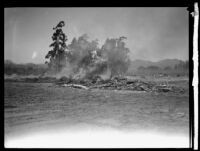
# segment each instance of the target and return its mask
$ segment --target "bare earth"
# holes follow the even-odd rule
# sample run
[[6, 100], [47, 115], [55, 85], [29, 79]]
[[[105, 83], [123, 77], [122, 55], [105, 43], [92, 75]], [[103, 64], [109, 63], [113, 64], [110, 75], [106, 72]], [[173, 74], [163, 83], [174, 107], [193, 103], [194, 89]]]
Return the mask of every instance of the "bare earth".
[[[7, 141], [11, 138], [20, 136], [40, 130], [65, 128], [78, 127], [79, 130], [88, 127], [94, 129], [98, 127], [105, 128], [110, 128], [127, 132], [143, 130], [162, 132], [168, 134], [170, 133], [179, 135], [183, 135], [189, 138], [189, 95], [187, 92], [183, 94], [163, 93], [140, 92], [113, 90], [99, 90], [95, 89], [91, 90], [86, 90], [64, 87], [60, 87], [50, 83], [33, 83], [11, 82], [5, 82], [4, 104], [5, 122], [4, 121], [5, 129], [5, 141]], [[182, 83], [179, 85], [188, 89], [188, 82]]]

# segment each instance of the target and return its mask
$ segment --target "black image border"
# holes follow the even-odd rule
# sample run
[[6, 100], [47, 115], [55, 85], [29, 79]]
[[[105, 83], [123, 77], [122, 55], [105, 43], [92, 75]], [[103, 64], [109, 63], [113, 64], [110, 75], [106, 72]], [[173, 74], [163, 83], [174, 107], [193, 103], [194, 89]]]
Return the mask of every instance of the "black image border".
[[[185, 149], [193, 150], [194, 148], [194, 92], [192, 84], [193, 72], [193, 67], [194, 69], [193, 62], [192, 58], [193, 56], [193, 34], [194, 22], [194, 18], [191, 14], [194, 10], [194, 6], [195, 0], [180, 0], [152, 1], [130, 1], [126, 0], [122, 2], [123, 1], [117, 1], [112, 0], [108, 2], [109, 1], [87, 1], [89, 0], [75, 1], [60, 0], [52, 1], [30, 0], [25, 1], [19, 0], [4, 0], [0, 2], [0, 6], [2, 7], [2, 20], [5, 16], [4, 15], [4, 8], [21, 7], [184, 7], [188, 10], [189, 26], [189, 36], [188, 34], [189, 46], [188, 50], [189, 52], [189, 131], [190, 147], [188, 148], [181, 148], [182, 149], [187, 150]], [[0, 109], [2, 117], [1, 120], [2, 120], [1, 125], [1, 135], [3, 139], [3, 141], [1, 141], [1, 148], [4, 149], [10, 149], [8, 148], [4, 148], [4, 101], [1, 101], [2, 105], [1, 106], [2, 109]], [[175, 149], [173, 148], [149, 148], [152, 149]], [[4, 58], [1, 59], [2, 63], [2, 69], [4, 66], [4, 61], [3, 63]], [[3, 79], [4, 79], [2, 76], [2, 87], [4, 82]], [[93, 148], [80, 148], [83, 149], [95, 149]], [[132, 149], [130, 148], [118, 148], [119, 149]], [[4, 40], [0, 40], [3, 44], [4, 47]], [[0, 33], [4, 33], [4, 27], [2, 27], [3, 32]], [[108, 149], [118, 149], [116, 148], [107, 148]], [[4, 20], [2, 24], [0, 25], [4, 26]], [[25, 148], [16, 148], [19, 149], [27, 149]], [[78, 149], [76, 148], [68, 148], [71, 149]], [[4, 100], [4, 97], [2, 97], [2, 100]], [[175, 150], [180, 149], [180, 148], [174, 148], [177, 149]], [[97, 149], [101, 149], [99, 148], [94, 148]], [[136, 149], [140, 149], [142, 148], [138, 148]], [[3, 57], [4, 55], [0, 56]]]

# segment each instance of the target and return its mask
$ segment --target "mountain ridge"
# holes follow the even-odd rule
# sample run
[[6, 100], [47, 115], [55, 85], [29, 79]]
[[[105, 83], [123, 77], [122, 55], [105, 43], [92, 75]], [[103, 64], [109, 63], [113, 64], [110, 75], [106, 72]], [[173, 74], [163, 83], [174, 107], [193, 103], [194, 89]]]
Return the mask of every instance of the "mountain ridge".
[[129, 70], [136, 70], [140, 67], [142, 66], [145, 67], [152, 66], [156, 66], [162, 68], [169, 67], [174, 68], [174, 66], [180, 63], [182, 63], [185, 61], [178, 59], [165, 59], [157, 61], [153, 61], [138, 59], [131, 61], [130, 65]]
[[[156, 66], [162, 68], [169, 67], [174, 68], [174, 66], [180, 63], [182, 63], [185, 61], [178, 59], [165, 59], [157, 61], [153, 61], [139, 59], [133, 60], [130, 62], [129, 71], [135, 70], [139, 69], [137, 68], [142, 66], [145, 67], [152, 66]], [[36, 65], [39, 66], [46, 67], [46, 66], [45, 62], [44, 64], [40, 63], [16, 63], [10, 60], [4, 60], [4, 66], [12, 64], [19, 65], [23, 65], [32, 66]]]

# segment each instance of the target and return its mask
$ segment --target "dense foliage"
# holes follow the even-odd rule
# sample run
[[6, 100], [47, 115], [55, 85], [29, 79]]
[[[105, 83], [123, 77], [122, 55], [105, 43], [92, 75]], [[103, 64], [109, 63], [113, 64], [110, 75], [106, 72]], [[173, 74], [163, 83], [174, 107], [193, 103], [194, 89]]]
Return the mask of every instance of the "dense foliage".
[[60, 72], [65, 65], [66, 64], [65, 49], [68, 47], [66, 46], [67, 36], [63, 32], [62, 27], [66, 25], [65, 24], [64, 21], [60, 21], [58, 25], [52, 29], [55, 30], [52, 37], [53, 43], [48, 47], [52, 47], [52, 50], [49, 51], [45, 58], [50, 60], [46, 62], [49, 66], [50, 70], [56, 72], [56, 73]]

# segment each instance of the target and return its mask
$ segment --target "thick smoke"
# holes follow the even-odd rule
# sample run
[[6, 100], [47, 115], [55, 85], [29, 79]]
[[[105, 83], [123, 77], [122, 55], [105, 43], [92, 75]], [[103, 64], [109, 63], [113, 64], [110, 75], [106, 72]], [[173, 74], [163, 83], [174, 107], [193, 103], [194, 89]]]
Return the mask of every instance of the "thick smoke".
[[127, 38], [125, 37], [119, 37], [121, 38], [113, 39], [107, 39], [105, 43], [102, 47], [102, 53], [104, 58], [106, 59], [108, 68], [109, 69], [111, 73], [111, 77], [116, 76], [114, 75], [121, 76], [119, 75], [124, 75], [128, 69], [128, 68], [130, 61], [128, 56], [129, 50], [129, 49], [125, 47], [125, 42], [122, 41]]
[[67, 61], [66, 66], [60, 73], [60, 75], [66, 76], [79, 79], [84, 78], [92, 78], [96, 76], [100, 76], [105, 79], [106, 78], [111, 78], [114, 76], [119, 76], [124, 75], [128, 69], [129, 63], [130, 61], [128, 56], [129, 50], [129, 49], [125, 47], [125, 43], [123, 40], [127, 38], [125, 37], [121, 37], [116, 39], [112, 38], [113, 39], [107, 39], [101, 48], [99, 48], [98, 41], [99, 40], [95, 40], [89, 41], [89, 37], [85, 34], [78, 38], [74, 38], [70, 44], [68, 46], [66, 52]]

